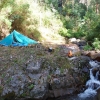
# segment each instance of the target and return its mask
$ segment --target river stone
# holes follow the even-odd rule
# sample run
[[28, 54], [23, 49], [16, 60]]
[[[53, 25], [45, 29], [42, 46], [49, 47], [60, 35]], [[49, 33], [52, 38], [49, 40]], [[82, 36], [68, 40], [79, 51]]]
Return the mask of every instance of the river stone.
[[63, 51], [64, 55], [65, 53], [67, 57], [68, 54], [70, 50], [71, 51], [73, 56], [77, 56], [80, 55], [80, 51], [79, 47], [75, 44], [69, 43], [71, 44], [66, 44], [62, 46]]
[[87, 73], [89, 73], [89, 69], [87, 67], [83, 67], [85, 68], [82, 68], [82, 72]]
[[80, 40], [78, 43], [79, 48], [81, 46], [85, 46], [87, 44], [85, 40]]
[[100, 87], [97, 91], [97, 100], [100, 100]]
[[86, 45], [88, 43], [84, 40], [77, 39], [75, 38], [70, 38], [69, 41], [69, 43], [71, 43], [75, 44], [79, 46], [79, 48]]
[[100, 52], [98, 52], [94, 50], [95, 51], [82, 51], [82, 54], [91, 58], [92, 59], [97, 61], [100, 62]]
[[77, 39], [75, 38], [71, 38], [70, 37], [69, 42], [73, 42], [71, 43], [76, 42], [77, 42]]

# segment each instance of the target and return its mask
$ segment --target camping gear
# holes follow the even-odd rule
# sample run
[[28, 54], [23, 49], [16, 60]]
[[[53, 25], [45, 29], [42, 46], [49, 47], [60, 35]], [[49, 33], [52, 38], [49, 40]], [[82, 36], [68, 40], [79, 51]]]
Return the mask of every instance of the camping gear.
[[52, 52], [53, 51], [52, 47], [49, 47], [48, 50], [48, 52]]
[[72, 57], [73, 55], [71, 49], [68, 53], [68, 57]]
[[38, 42], [29, 38], [28, 37], [21, 34], [15, 30], [13, 32], [2, 40], [0, 41], [0, 45], [5, 46], [27, 46], [33, 44], [37, 44]]

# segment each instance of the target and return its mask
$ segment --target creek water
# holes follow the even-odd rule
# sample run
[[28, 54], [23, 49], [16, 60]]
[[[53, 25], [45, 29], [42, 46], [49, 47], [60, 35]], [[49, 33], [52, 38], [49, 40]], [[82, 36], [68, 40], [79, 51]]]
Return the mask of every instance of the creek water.
[[[97, 95], [97, 91], [100, 87], [100, 70], [99, 69], [100, 67], [98, 63], [99, 62], [91, 61], [89, 63], [91, 67], [90, 72], [90, 78], [86, 83], [86, 90], [83, 92], [77, 95], [67, 96], [54, 99], [48, 99], [51, 100], [98, 100], [97, 96], [95, 95]], [[95, 70], [95, 74], [94, 72]]]
[[78, 96], [82, 99], [84, 99], [90, 97], [95, 97], [97, 95], [97, 91], [100, 87], [100, 82], [99, 78], [100, 76], [100, 72], [99, 67], [100, 67], [98, 63], [94, 61], [90, 61], [89, 64], [91, 65], [90, 74], [90, 78], [86, 83], [86, 85], [87, 89], [82, 93], [78, 94]]

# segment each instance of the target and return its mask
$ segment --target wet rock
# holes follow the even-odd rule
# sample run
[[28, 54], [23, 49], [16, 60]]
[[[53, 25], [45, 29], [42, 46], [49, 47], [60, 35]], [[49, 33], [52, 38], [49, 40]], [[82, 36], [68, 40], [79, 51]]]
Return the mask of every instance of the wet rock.
[[100, 52], [92, 51], [83, 51], [82, 54], [89, 57], [94, 60], [98, 60], [96, 61], [100, 62]]
[[93, 67], [92, 72], [95, 77], [98, 70], [97, 66], [96, 68], [94, 68]]
[[85, 40], [80, 40], [78, 43], [79, 48], [81, 46], [85, 46], [87, 44]]
[[100, 100], [100, 87], [97, 91], [97, 100]]
[[78, 55], [80, 55], [80, 51], [79, 47], [75, 44], [67, 44], [63, 46], [63, 50], [65, 50], [63, 52], [67, 55], [69, 51], [71, 51], [73, 56]]
[[82, 70], [82, 72], [87, 73], [89, 73], [89, 69], [86, 67], [85, 66]]

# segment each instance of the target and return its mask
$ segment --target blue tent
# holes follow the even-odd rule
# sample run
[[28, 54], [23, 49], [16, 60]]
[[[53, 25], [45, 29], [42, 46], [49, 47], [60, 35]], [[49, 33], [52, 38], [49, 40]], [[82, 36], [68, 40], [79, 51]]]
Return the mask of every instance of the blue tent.
[[27, 37], [14, 30], [13, 32], [2, 40], [0, 41], [0, 45], [7, 46], [28, 46], [30, 44], [37, 44], [38, 42]]

